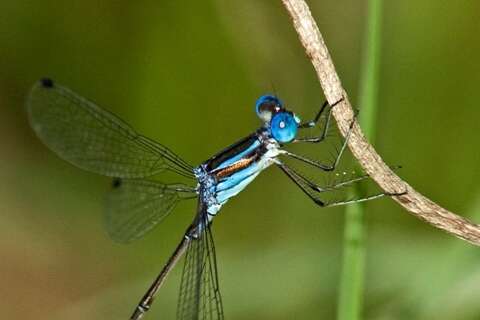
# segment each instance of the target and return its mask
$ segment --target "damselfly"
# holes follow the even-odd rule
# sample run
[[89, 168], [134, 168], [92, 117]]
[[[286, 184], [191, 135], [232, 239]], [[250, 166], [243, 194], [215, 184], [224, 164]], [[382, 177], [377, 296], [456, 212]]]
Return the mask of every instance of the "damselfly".
[[[129, 242], [141, 237], [158, 223], [183, 199], [199, 199], [194, 221], [187, 229], [178, 246], [136, 308], [130, 319], [140, 319], [149, 309], [157, 292], [182, 255], [186, 254], [180, 289], [176, 319], [225, 319], [218, 282], [215, 248], [211, 231], [211, 222], [225, 203], [240, 192], [262, 171], [273, 164], [279, 168], [312, 200], [319, 206], [333, 206], [375, 199], [388, 194], [380, 193], [359, 199], [328, 202], [321, 198], [322, 194], [332, 192], [369, 177], [364, 174], [326, 186], [320, 186], [284, 163], [281, 157], [289, 157], [324, 171], [334, 171], [345, 149], [355, 118], [345, 139], [331, 163], [322, 163], [285, 150], [284, 145], [297, 142], [318, 143], [327, 138], [333, 105], [323, 104], [313, 120], [304, 122], [292, 112], [287, 110], [279, 99], [272, 95], [264, 95], [257, 100], [255, 110], [263, 125], [251, 134], [197, 166], [193, 167], [166, 147], [138, 133], [119, 118], [49, 79], [42, 79], [31, 90], [27, 103], [30, 123], [37, 135], [45, 144], [62, 158], [80, 168], [114, 178], [112, 190], [108, 196], [106, 213], [107, 231], [114, 240], [121, 242]], [[145, 179], [167, 170], [192, 180], [193, 185], [179, 184], [167, 184]], [[315, 137], [296, 137], [299, 130], [316, 127], [322, 115], [325, 120], [320, 134]]]

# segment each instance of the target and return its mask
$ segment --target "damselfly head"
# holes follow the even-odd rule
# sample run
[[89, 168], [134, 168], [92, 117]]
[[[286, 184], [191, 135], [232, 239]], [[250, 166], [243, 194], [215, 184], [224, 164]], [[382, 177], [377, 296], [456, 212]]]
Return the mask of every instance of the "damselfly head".
[[300, 120], [293, 112], [287, 111], [283, 105], [282, 101], [275, 96], [271, 95], [263, 95], [256, 101], [256, 112], [259, 117], [270, 130], [271, 136], [281, 144], [291, 142], [296, 136]]
[[280, 99], [272, 95], [262, 95], [256, 102], [256, 112], [259, 117], [263, 122], [268, 123], [276, 113], [280, 112], [285, 110], [282, 103]]
[[270, 122], [270, 131], [273, 138], [277, 141], [282, 144], [290, 142], [295, 138], [297, 133], [300, 120], [294, 113], [287, 111], [282, 111], [275, 114], [272, 118]]

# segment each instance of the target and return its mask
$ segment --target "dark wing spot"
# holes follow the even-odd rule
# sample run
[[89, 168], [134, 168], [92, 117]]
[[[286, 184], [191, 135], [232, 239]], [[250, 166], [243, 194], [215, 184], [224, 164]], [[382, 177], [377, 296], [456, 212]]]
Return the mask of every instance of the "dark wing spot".
[[51, 88], [55, 85], [54, 84], [53, 80], [52, 80], [48, 78], [44, 78], [40, 80], [41, 85], [46, 88]]
[[114, 189], [119, 188], [122, 184], [122, 179], [118, 178], [114, 178], [112, 181], [112, 186]]

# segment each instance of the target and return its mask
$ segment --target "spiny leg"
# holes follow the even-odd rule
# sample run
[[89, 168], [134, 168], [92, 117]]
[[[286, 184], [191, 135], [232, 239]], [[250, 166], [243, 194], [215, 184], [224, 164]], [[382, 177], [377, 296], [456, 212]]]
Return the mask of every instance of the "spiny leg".
[[328, 101], [325, 101], [322, 105], [319, 111], [316, 115], [312, 120], [301, 123], [298, 127], [298, 128], [302, 129], [307, 128], [311, 128], [316, 126], [321, 116], [328, 106], [329, 106]]
[[[355, 176], [353, 178], [341, 181], [332, 185], [324, 187], [322, 191], [333, 191], [352, 184], [358, 182], [365, 180], [370, 178], [370, 176], [366, 174]], [[394, 165], [396, 166], [390, 166], [390, 169], [395, 170], [403, 168], [399, 165]], [[401, 193], [399, 194], [390, 194], [393, 195], [400, 195], [405, 193]], [[352, 170], [352, 177], [355, 173], [354, 170], [353, 172]], [[345, 171], [343, 174], [346, 175]]]
[[326, 171], [334, 171], [337, 166], [345, 150], [353, 128], [356, 118], [356, 114], [355, 117], [352, 121], [344, 141], [341, 147], [338, 151], [332, 164], [323, 164], [317, 161], [309, 159], [303, 156], [298, 155], [285, 150], [282, 150], [281, 154], [285, 155], [303, 162]]
[[357, 199], [338, 201], [333, 202], [326, 205], [328, 207], [338, 206], [364, 202], [376, 199], [386, 196], [396, 196], [406, 194], [404, 193], [393, 193], [395, 194], [390, 193], [380, 192], [380, 193]]
[[320, 206], [324, 207], [325, 203], [319, 199], [313, 196], [311, 188], [314, 191], [318, 191], [316, 188], [317, 186], [306, 179], [303, 179], [303, 177], [299, 176], [295, 171], [284, 164], [280, 162], [276, 164], [303, 192], [315, 203]]
[[318, 143], [322, 141], [326, 138], [330, 123], [332, 109], [343, 100], [343, 96], [342, 98], [330, 106], [327, 101], [325, 101], [317, 114], [314, 119], [300, 124], [298, 127], [299, 129], [312, 128], [316, 126], [321, 116], [328, 106], [329, 108], [328, 113], [326, 117], [326, 121], [321, 134], [317, 137], [303, 138], [297, 138], [292, 142], [303, 142]]
[[369, 178], [369, 175], [364, 175], [351, 179], [326, 187], [322, 187], [313, 182], [291, 168], [280, 162], [275, 163], [313, 202], [322, 207], [326, 207], [343, 205], [368, 201], [380, 198], [386, 196], [397, 196], [405, 194], [407, 192], [397, 193], [392, 193], [382, 192], [362, 198], [349, 200], [344, 200], [328, 203], [322, 200], [318, 197], [318, 193], [335, 191], [340, 188]]

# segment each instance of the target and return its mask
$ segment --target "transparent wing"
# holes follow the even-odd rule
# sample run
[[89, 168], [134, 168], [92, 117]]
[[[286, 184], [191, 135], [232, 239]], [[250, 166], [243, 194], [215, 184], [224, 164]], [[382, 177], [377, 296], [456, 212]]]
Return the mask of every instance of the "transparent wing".
[[222, 302], [218, 284], [218, 280], [215, 250], [213, 239], [209, 225], [203, 231], [199, 239], [192, 239], [186, 253], [185, 262], [183, 271], [177, 311], [177, 320], [223, 320], [224, 316]]
[[158, 182], [145, 180], [126, 180], [114, 179], [113, 188], [109, 193], [106, 200], [105, 226], [108, 233], [113, 240], [122, 243], [127, 243], [140, 238], [166, 217], [180, 200], [185, 199], [197, 198], [194, 188], [181, 184], [163, 184]]
[[101, 108], [64, 87], [54, 84], [52, 80], [43, 79], [32, 88], [27, 101], [27, 106], [31, 125], [36, 133], [45, 144], [62, 158], [71, 163], [85, 170], [112, 177], [129, 178], [138, 178], [151, 176], [164, 170], [169, 169], [185, 176], [193, 178], [192, 167], [167, 148], [135, 132], [133, 128], [111, 113]]

